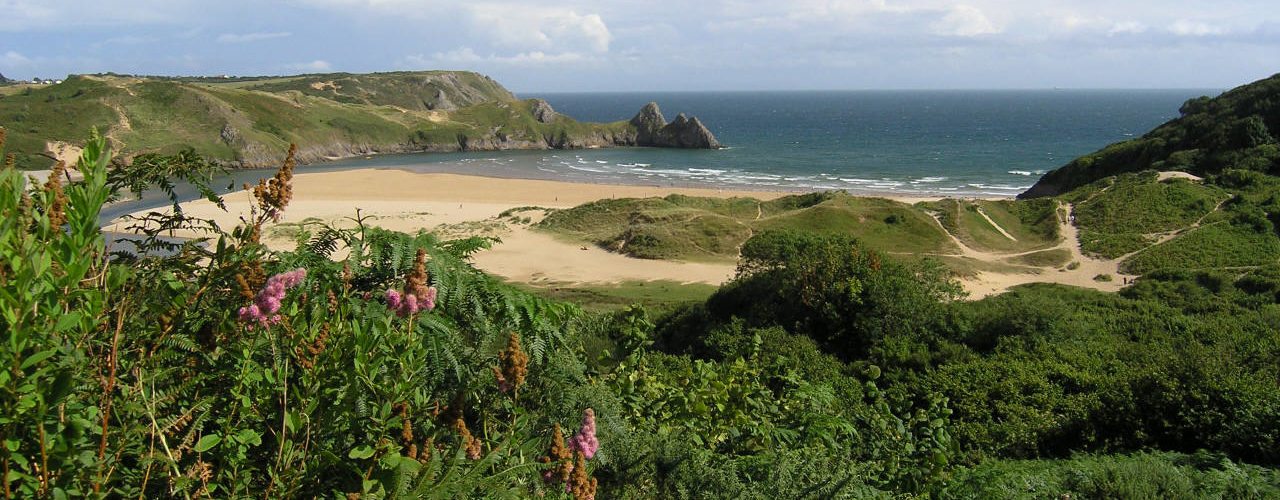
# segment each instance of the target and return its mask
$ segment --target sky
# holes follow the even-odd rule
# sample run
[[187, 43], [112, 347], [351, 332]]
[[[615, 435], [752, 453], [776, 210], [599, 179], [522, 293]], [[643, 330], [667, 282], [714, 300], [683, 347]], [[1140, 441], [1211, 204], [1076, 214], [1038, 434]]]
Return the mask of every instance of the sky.
[[1149, 88], [1229, 88], [1280, 72], [1280, 4], [1277, 0], [1219, 1], [1145, 0], [1006, 1], [858, 0], [599, 0], [595, 1], [277, 0], [199, 2], [183, 0], [0, 0], [0, 73], [10, 78], [59, 78], [67, 74], [105, 72], [170, 75], [260, 75], [438, 69], [473, 70], [489, 75], [516, 92], [885, 89]]

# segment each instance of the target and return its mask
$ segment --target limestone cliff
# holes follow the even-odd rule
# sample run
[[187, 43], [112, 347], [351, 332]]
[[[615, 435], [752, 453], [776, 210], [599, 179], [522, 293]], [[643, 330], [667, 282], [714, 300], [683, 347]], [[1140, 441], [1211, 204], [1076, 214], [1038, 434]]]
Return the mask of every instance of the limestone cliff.
[[644, 106], [636, 116], [628, 122], [636, 129], [635, 145], [642, 146], [681, 148], [716, 149], [722, 147], [708, 128], [695, 117], [689, 119], [682, 113], [678, 115], [675, 121], [667, 123], [657, 103], [651, 102]]

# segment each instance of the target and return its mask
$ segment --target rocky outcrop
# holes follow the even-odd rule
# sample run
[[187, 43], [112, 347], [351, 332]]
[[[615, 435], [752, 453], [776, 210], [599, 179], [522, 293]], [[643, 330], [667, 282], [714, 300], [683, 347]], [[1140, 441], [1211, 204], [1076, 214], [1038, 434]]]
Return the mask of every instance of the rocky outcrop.
[[538, 122], [546, 124], [552, 123], [558, 115], [548, 102], [542, 99], [532, 99], [531, 104], [531, 111], [534, 117]]
[[675, 121], [667, 123], [658, 106], [654, 101], [644, 106], [636, 116], [628, 122], [636, 129], [635, 145], [640, 146], [679, 148], [717, 149], [722, 147], [708, 128], [695, 117], [689, 118], [682, 113], [678, 115]]
[[1, 73], [0, 74], [0, 84], [6, 84], [10, 83], [12, 82]]

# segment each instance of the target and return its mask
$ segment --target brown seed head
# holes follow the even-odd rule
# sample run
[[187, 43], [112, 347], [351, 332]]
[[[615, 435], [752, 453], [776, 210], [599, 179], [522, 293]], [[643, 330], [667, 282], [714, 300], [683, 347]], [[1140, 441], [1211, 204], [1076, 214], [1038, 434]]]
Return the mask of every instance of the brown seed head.
[[501, 370], [495, 370], [495, 374], [499, 381], [499, 388], [505, 392], [511, 389], [517, 390], [524, 384], [528, 371], [529, 356], [522, 351], [519, 336], [514, 332], [510, 332], [508, 340], [508, 345], [499, 355]]
[[481, 456], [481, 446], [479, 440], [474, 437], [470, 432], [462, 418], [457, 418], [453, 424], [453, 428], [458, 434], [461, 446], [465, 449], [467, 458], [473, 460], [478, 460]]
[[426, 269], [427, 254], [425, 249], [419, 248], [417, 252], [413, 271], [406, 277], [406, 281], [405, 292], [420, 298], [427, 296], [428, 285], [427, 284], [429, 276]]
[[64, 192], [62, 184], [62, 178], [65, 172], [66, 167], [64, 162], [58, 161], [52, 169], [46, 182], [43, 188], [49, 197], [49, 204], [46, 208], [46, 212], [49, 218], [51, 226], [57, 228], [62, 226], [66, 221], [66, 217], [65, 210], [68, 203], [68, 199]]
[[581, 451], [575, 452], [575, 462], [569, 484], [570, 491], [576, 500], [594, 500], [596, 491], [598, 485], [598, 481], [587, 473], [585, 456]]
[[281, 167], [270, 180], [260, 180], [253, 190], [253, 194], [264, 216], [273, 220], [278, 220], [281, 214], [292, 198], [291, 180], [295, 166], [296, 144], [291, 144], [285, 160]]

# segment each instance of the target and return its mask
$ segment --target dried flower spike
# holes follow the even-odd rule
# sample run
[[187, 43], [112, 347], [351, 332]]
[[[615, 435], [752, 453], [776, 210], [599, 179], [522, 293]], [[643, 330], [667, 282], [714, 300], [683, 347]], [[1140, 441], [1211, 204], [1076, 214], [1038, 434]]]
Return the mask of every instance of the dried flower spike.
[[471, 460], [477, 460], [481, 458], [481, 448], [479, 440], [474, 437], [470, 432], [462, 418], [457, 418], [453, 424], [454, 430], [458, 433], [461, 445], [465, 450], [467, 458]]
[[539, 458], [541, 462], [548, 464], [554, 463], [556, 465], [543, 473], [544, 481], [552, 484], [559, 483], [567, 484], [573, 469], [572, 454], [565, 444], [563, 433], [559, 424], [554, 424], [551, 447], [547, 456]]
[[498, 389], [504, 393], [519, 389], [525, 381], [528, 371], [527, 367], [529, 359], [528, 355], [522, 351], [519, 336], [514, 332], [510, 332], [508, 340], [508, 345], [499, 355], [500, 368], [495, 366], [494, 371], [498, 383]]
[[285, 208], [292, 198], [292, 190], [291, 181], [296, 162], [295, 157], [297, 148], [295, 144], [291, 144], [285, 160], [281, 167], [270, 180], [261, 180], [253, 189], [253, 195], [258, 202], [259, 207], [265, 217], [278, 222]]
[[594, 500], [598, 484], [597, 480], [589, 475], [586, 470], [586, 457], [581, 451], [575, 454], [575, 463], [570, 481], [567, 486], [570, 493], [574, 496], [575, 500]]
[[49, 204], [46, 208], [46, 214], [48, 215], [51, 227], [58, 228], [65, 224], [66, 220], [66, 216], [65, 211], [68, 203], [68, 199], [63, 189], [62, 182], [62, 178], [65, 172], [66, 164], [62, 161], [58, 161], [53, 167], [45, 184], [44, 189], [48, 196]]

